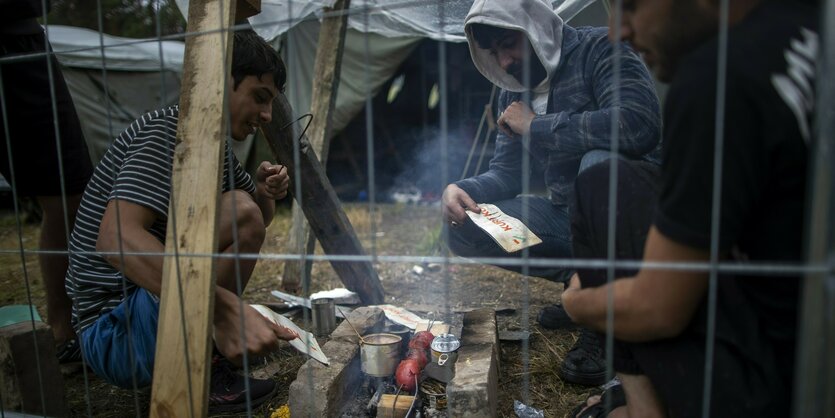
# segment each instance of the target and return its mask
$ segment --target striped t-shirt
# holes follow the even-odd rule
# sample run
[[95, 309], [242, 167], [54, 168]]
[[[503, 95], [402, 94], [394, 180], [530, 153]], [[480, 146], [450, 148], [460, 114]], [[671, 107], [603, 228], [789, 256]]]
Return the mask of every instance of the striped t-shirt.
[[[171, 185], [172, 159], [176, 142], [176, 134], [179, 109], [175, 106], [146, 114], [135, 121], [116, 138], [98, 164], [91, 179], [86, 188], [80, 205], [69, 245], [71, 252], [69, 266], [66, 277], [66, 290], [73, 303], [73, 323], [77, 334], [91, 325], [103, 314], [117, 307], [124, 298], [136, 289], [137, 285], [106, 261], [104, 257], [96, 253], [96, 244], [100, 224], [107, 204], [110, 200], [117, 199], [145, 206], [156, 213], [157, 219], [150, 229], [150, 233], [163, 243], [165, 238]], [[222, 191], [229, 191], [230, 156], [234, 174], [235, 188], [254, 194], [255, 188], [253, 181], [235, 157], [227, 143], [225, 149]]]

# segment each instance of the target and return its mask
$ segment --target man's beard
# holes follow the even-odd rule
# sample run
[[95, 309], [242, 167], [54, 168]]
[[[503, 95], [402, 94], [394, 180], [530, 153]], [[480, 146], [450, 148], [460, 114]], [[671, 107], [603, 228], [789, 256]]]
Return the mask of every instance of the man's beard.
[[524, 75], [525, 67], [524, 63], [518, 62], [511, 63], [506, 71], [517, 80], [521, 84], [527, 88], [531, 89], [539, 85], [546, 77], [547, 73], [544, 67], [538, 59], [536, 59], [535, 55], [531, 54], [532, 59], [528, 60], [531, 64], [529, 70], [530, 71], [529, 75], [530, 85], [525, 85], [524, 80]]

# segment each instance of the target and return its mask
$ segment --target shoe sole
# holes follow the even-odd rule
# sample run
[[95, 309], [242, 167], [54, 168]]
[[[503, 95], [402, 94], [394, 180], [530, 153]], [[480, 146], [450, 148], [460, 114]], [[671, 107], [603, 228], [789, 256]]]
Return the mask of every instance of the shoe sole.
[[592, 374], [580, 374], [567, 369], [561, 366], [559, 372], [560, 377], [567, 382], [587, 386], [599, 386], [606, 383], [606, 372], [605, 370], [601, 372]]
[[[245, 402], [244, 403], [218, 406], [209, 406], [208, 411], [208, 415], [231, 413], [247, 412], [247, 406]], [[250, 413], [272, 398], [276, 394], [278, 387], [276, 383], [272, 391], [256, 399], [251, 399], [250, 403], [251, 409]]]

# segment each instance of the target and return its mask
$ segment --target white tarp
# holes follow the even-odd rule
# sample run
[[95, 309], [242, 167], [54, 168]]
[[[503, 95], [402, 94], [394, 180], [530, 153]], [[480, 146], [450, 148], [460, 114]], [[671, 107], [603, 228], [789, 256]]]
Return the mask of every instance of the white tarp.
[[[415, 47], [420, 38], [410, 37], [388, 38], [373, 34], [366, 36], [350, 28], [346, 34], [341, 70], [341, 75], [334, 112], [331, 117], [332, 129], [331, 134], [334, 135], [343, 129], [363, 108], [368, 95], [374, 96], [377, 92], [390, 78]], [[316, 48], [318, 41], [320, 24], [316, 21], [308, 21], [294, 27], [287, 38], [287, 46], [282, 55], [288, 68], [287, 97], [296, 114], [300, 115], [306, 113], [310, 110]], [[366, 51], [366, 38], [369, 46]]]
[[[350, 6], [349, 28], [366, 33], [375, 33], [385, 37], [426, 37], [437, 40], [464, 42], [463, 21], [474, 0], [352, 0]], [[332, 7], [336, 0], [261, 0], [261, 14], [249, 18], [250, 23], [258, 34], [268, 40], [272, 40], [303, 21], [314, 19], [319, 20], [323, 7]], [[596, 0], [551, 0], [553, 6], [566, 22]], [[177, 5], [187, 19], [188, 0], [176, 0]]]
[[181, 72], [183, 64], [184, 43], [179, 41], [161, 41], [154, 39], [135, 39], [112, 36], [88, 29], [56, 25], [50, 25], [47, 29], [50, 42], [62, 65], [78, 68], [97, 69], [103, 68], [101, 44], [105, 46], [104, 51], [105, 62], [108, 70], [135, 71], [147, 71], [156, 72], [162, 69], [172, 71]]
[[[49, 25], [47, 29], [50, 43], [62, 67], [62, 72], [73, 99], [93, 162], [98, 161], [116, 136], [138, 117], [150, 111], [178, 103], [184, 50], [184, 42], [134, 39], [112, 36], [88, 29], [56, 25]], [[102, 59], [102, 45], [104, 45], [104, 59]]]
[[[143, 113], [178, 104], [184, 54], [184, 43], [180, 41], [149, 39], [136, 39], [113, 36], [83, 28], [55, 25], [49, 25], [47, 29], [50, 43], [62, 67], [62, 72], [73, 99], [93, 162], [98, 162], [116, 136]], [[233, 141], [233, 149], [241, 161], [246, 161], [252, 143], [251, 139], [244, 142]], [[102, 59], [102, 45], [104, 45], [104, 59]]]

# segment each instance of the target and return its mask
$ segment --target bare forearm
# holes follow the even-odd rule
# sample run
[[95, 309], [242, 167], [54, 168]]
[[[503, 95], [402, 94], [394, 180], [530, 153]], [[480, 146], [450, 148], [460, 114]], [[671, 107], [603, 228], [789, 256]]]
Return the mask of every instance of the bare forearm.
[[273, 219], [275, 214], [275, 200], [272, 199], [257, 193], [256, 202], [260, 209], [262, 213], [265, 226], [269, 226]]

